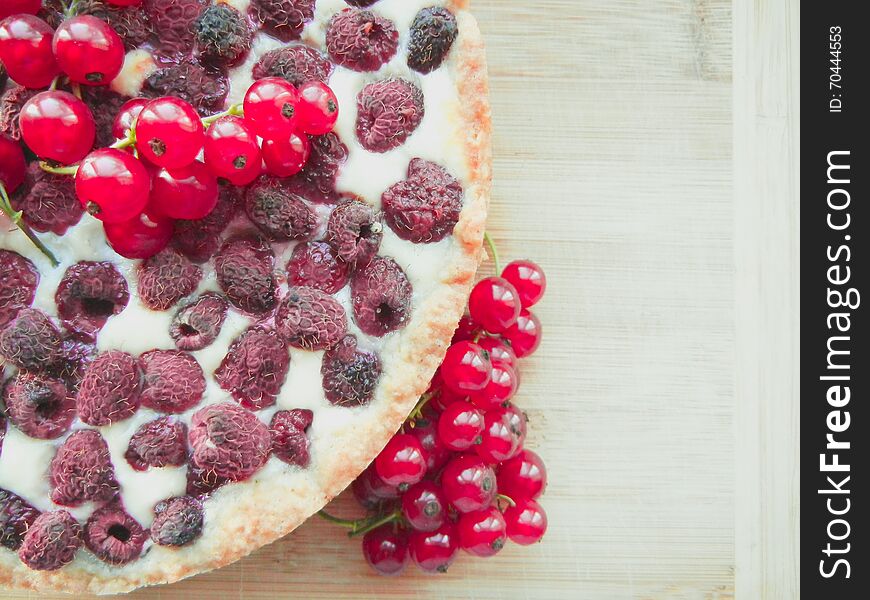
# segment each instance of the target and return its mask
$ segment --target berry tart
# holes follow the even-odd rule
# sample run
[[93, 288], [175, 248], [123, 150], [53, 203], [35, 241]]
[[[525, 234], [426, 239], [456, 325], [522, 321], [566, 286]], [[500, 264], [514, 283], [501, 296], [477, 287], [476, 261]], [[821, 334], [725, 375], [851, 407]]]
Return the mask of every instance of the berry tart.
[[461, 0], [5, 0], [0, 12], [0, 208], [0, 355], [0, 587], [110, 594], [173, 581], [228, 564], [290, 532], [349, 485], [387, 444], [429, 385], [460, 320], [480, 259], [490, 184], [490, 124], [484, 52], [478, 27]]

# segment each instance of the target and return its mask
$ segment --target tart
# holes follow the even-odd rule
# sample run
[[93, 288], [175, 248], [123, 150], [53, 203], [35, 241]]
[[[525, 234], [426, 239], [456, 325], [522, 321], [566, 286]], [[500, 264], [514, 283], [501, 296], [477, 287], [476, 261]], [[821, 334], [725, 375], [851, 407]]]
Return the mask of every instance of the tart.
[[[75, 205], [70, 178], [44, 173], [35, 161], [12, 201], [61, 261], [55, 267], [14, 227], [0, 231], [0, 345], [3, 409], [0, 423], [0, 586], [69, 592], [116, 593], [177, 580], [228, 564], [290, 532], [344, 489], [374, 459], [424, 392], [452, 337], [479, 264], [490, 185], [490, 126], [484, 51], [477, 25], [463, 0], [145, 0], [128, 8], [85, 0], [81, 9], [111, 23], [127, 48], [123, 69], [110, 87], [84, 90], [95, 116], [97, 147], [111, 144], [110, 121], [127, 97], [179, 95], [206, 116], [240, 101], [254, 80], [279, 76], [298, 86], [313, 78], [327, 83], [337, 96], [341, 113], [333, 131], [311, 138], [311, 157], [300, 174], [282, 178], [264, 175], [245, 188], [222, 183], [218, 204], [205, 219], [176, 222], [170, 246], [146, 260], [124, 259], [108, 245], [100, 223]], [[16, 111], [31, 92], [9, 81], [0, 103], [0, 131], [17, 138]], [[56, 27], [58, 3], [46, 1], [40, 16]]]

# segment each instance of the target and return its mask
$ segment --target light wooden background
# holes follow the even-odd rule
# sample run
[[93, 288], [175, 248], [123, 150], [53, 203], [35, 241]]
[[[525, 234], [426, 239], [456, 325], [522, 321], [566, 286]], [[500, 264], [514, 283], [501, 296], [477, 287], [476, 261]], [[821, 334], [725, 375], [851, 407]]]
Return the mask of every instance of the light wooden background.
[[[543, 500], [552, 527], [544, 543], [532, 548], [509, 547], [494, 559], [462, 557], [446, 576], [424, 576], [412, 569], [401, 577], [385, 579], [368, 572], [356, 541], [345, 540], [341, 531], [315, 518], [287, 538], [232, 566], [173, 586], [134, 593], [135, 598], [184, 598], [190, 600], [301, 598], [658, 598], [726, 600], [733, 597], [736, 584], [743, 598], [795, 598], [794, 510], [775, 511], [782, 490], [793, 490], [795, 459], [768, 442], [767, 435], [786, 436], [797, 428], [794, 409], [775, 425], [768, 424], [775, 406], [788, 408], [795, 389], [785, 390], [761, 411], [762, 369], [773, 361], [790, 365], [795, 355], [777, 357], [760, 336], [796, 332], [796, 297], [781, 289], [782, 312], [764, 312], [760, 295], [778, 274], [776, 260], [796, 249], [796, 195], [788, 188], [768, 185], [774, 215], [765, 212], [757, 191], [765, 175], [760, 163], [766, 150], [780, 152], [796, 139], [796, 105], [776, 102], [791, 81], [788, 52], [769, 48], [796, 48], [797, 2], [748, 0], [706, 0], [474, 0], [475, 10], [488, 43], [495, 128], [495, 185], [491, 227], [506, 258], [530, 256], [546, 267], [552, 285], [539, 311], [547, 334], [540, 352], [525, 363], [519, 402], [531, 415], [530, 445], [540, 451], [549, 466], [551, 485]], [[788, 244], [762, 259], [765, 222], [773, 222]], [[791, 466], [779, 488], [766, 483], [783, 460]], [[736, 140], [754, 147], [732, 159], [735, 122], [741, 128]], [[756, 84], [772, 65], [777, 73], [760, 93]], [[796, 157], [785, 151], [778, 165], [785, 173]], [[350, 514], [354, 505], [341, 499], [332, 511]], [[735, 380], [735, 366], [752, 364], [752, 369]], [[732, 35], [740, 47], [732, 57]]]

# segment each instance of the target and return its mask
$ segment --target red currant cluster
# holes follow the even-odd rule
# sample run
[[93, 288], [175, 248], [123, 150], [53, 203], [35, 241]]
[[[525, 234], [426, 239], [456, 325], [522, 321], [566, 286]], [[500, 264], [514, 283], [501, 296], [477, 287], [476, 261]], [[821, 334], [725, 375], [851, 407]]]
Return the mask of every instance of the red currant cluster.
[[499, 553], [508, 539], [523, 546], [540, 541], [547, 528], [547, 516], [537, 500], [546, 487], [547, 474], [543, 461], [536, 453], [523, 447], [526, 435], [526, 417], [511, 401], [519, 386], [518, 357], [530, 355], [539, 345], [541, 332], [538, 320], [527, 310], [543, 296], [547, 282], [541, 268], [532, 261], [512, 261], [498, 277], [485, 278], [476, 285], [469, 301], [470, 315], [464, 319], [445, 358], [430, 387], [401, 430], [390, 441], [368, 469], [351, 485], [355, 498], [369, 513], [366, 518], [350, 522], [321, 512], [322, 517], [351, 528], [350, 535], [364, 534], [362, 545], [364, 557], [377, 572], [387, 575], [400, 572], [411, 559], [426, 572], [445, 572], [461, 549], [475, 556], [486, 557]]

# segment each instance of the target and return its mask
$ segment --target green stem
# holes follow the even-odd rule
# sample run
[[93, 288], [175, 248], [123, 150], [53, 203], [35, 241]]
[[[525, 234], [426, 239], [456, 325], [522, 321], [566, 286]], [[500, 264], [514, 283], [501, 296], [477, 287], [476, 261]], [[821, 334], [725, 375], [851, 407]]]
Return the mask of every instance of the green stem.
[[64, 16], [66, 20], [77, 15], [78, 10], [79, 0], [72, 0], [69, 4], [64, 7]]
[[401, 512], [399, 510], [380, 516], [355, 520], [342, 519], [332, 515], [321, 509], [317, 514], [325, 520], [349, 529], [348, 536], [353, 537], [358, 535], [362, 535], [387, 523], [398, 521], [401, 516]]
[[56, 90], [61, 78], [61, 77], [60, 73], [59, 75], [55, 76], [50, 85], [49, 90], [53, 91]]
[[500, 274], [501, 273], [499, 256], [497, 248], [492, 238], [487, 231], [484, 234], [484, 240], [490, 252], [495, 268], [496, 274]]
[[47, 248], [22, 219], [22, 213], [13, 209], [8, 195], [4, 185], [0, 182], [0, 208], [29, 240], [50, 260], [53, 266], [58, 266], [59, 262], [52, 252]]
[[497, 500], [505, 501], [508, 505], [512, 507], [516, 506], [516, 502], [510, 497], [506, 495], [502, 494], [497, 494], [496, 497]]
[[74, 96], [80, 100], [82, 100], [82, 95], [81, 88], [80, 84], [73, 82], [71, 85], [71, 89]]
[[202, 122], [205, 128], [207, 128], [216, 120], [225, 116], [243, 116], [243, 104], [233, 104], [225, 111], [203, 118]]
[[133, 145], [136, 141], [134, 128], [127, 130], [127, 136], [124, 140], [119, 140], [112, 144], [109, 148], [118, 149], [123, 149]]
[[410, 413], [407, 420], [413, 421], [422, 417], [422, 410], [430, 400], [434, 397], [434, 393], [430, 392], [426, 392], [419, 399], [417, 403]]
[[53, 166], [44, 161], [40, 161], [40, 168], [44, 171], [54, 174], [59, 175], [69, 175], [73, 176], [76, 175], [78, 169], [78, 165], [64, 166]]

